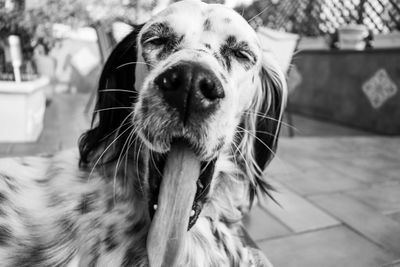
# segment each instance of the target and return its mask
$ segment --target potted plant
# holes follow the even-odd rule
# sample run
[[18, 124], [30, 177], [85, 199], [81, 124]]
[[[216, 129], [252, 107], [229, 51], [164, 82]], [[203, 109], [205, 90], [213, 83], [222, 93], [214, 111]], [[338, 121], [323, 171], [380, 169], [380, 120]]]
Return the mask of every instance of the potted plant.
[[[39, 136], [43, 127], [43, 120], [46, 100], [45, 91], [49, 84], [49, 78], [39, 76], [34, 63], [34, 49], [39, 45], [48, 50], [51, 44], [36, 33], [38, 29], [37, 25], [27, 23], [26, 13], [23, 12], [23, 1], [6, 1], [7, 4], [0, 8], [0, 123], [2, 126], [0, 133], [0, 142], [9, 142], [35, 141]], [[45, 34], [42, 27], [43, 35]]]

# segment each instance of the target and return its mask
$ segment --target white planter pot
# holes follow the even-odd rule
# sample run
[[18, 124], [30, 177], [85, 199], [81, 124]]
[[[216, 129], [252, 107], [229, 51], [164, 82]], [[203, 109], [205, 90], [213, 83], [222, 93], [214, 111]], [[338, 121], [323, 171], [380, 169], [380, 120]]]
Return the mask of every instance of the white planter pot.
[[365, 25], [361, 25], [351, 24], [349, 25], [345, 25], [339, 28], [338, 30], [339, 38], [339, 43], [336, 45], [341, 49], [360, 50], [364, 50], [366, 45], [365, 40], [364, 40], [368, 35], [368, 29]]
[[49, 86], [50, 82], [47, 77], [42, 77], [33, 81], [21, 82], [0, 81], [0, 142], [31, 142], [37, 140], [43, 128], [43, 121], [46, 103], [45, 90]]

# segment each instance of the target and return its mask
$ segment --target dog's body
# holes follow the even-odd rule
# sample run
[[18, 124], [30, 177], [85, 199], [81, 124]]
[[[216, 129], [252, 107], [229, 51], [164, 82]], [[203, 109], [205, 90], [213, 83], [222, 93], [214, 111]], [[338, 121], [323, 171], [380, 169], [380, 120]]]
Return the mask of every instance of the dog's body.
[[[125, 183], [114, 183], [114, 181], [95, 172], [83, 171], [78, 167], [79, 156], [78, 151], [69, 150], [50, 158], [1, 159], [0, 172], [1, 204], [0, 250], [1, 266], [65, 266], [76, 257], [81, 261], [79, 266], [148, 266], [146, 251], [146, 238], [150, 221], [147, 214], [147, 202], [136, 192], [130, 192]], [[219, 163], [231, 173], [224, 172], [220, 174], [220, 185], [215, 188], [216, 194], [207, 207], [203, 208], [204, 216], [200, 217], [190, 232], [190, 245], [184, 266], [250, 266], [249, 261], [254, 259], [240, 239], [240, 233], [236, 227], [240, 226], [241, 206], [248, 197], [249, 184], [234, 175], [235, 168], [231, 161], [227, 159]], [[228, 224], [217, 219], [216, 215], [223, 216], [236, 223]], [[229, 198], [223, 197], [230, 194]]]
[[157, 202], [157, 192], [163, 190], [154, 177], [162, 176], [163, 158], [178, 139], [183, 140], [201, 162], [202, 168], [188, 229], [175, 266], [269, 266], [268, 262], [257, 250], [247, 247], [241, 238], [240, 223], [243, 213], [247, 212], [255, 196], [269, 188], [263, 180], [262, 172], [274, 155], [285, 98], [284, 80], [274, 65], [263, 66], [261, 49], [254, 32], [240, 16], [229, 9], [218, 5], [207, 5], [197, 1], [183, 1], [172, 6], [132, 33], [117, 46], [104, 68], [100, 81], [98, 101], [93, 126], [80, 140], [80, 151], [66, 151], [51, 157], [34, 157], [18, 159], [1, 159], [0, 164], [0, 266], [149, 266], [148, 234], [151, 230]]

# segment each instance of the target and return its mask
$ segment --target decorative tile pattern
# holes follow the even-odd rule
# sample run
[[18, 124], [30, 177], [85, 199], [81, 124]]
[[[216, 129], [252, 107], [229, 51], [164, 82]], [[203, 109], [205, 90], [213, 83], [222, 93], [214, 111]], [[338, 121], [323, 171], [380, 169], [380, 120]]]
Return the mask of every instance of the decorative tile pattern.
[[362, 85], [362, 89], [368, 98], [373, 108], [376, 109], [380, 108], [386, 101], [392, 97], [397, 93], [398, 89], [396, 85], [390, 78], [386, 70], [384, 69], [379, 69], [373, 76]]

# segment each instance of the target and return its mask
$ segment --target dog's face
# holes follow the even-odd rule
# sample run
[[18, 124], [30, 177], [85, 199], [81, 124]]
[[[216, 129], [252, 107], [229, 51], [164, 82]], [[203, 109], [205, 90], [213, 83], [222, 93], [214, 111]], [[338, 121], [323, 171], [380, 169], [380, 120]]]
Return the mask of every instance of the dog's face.
[[[138, 188], [138, 197], [148, 203], [149, 216], [152, 220], [148, 240], [151, 251], [157, 248], [163, 238], [165, 248], [171, 245], [174, 249], [180, 246], [168, 243], [183, 239], [176, 237], [194, 225], [208, 199], [223, 172], [244, 174], [248, 184], [250, 199], [257, 192], [267, 192], [268, 186], [263, 177], [263, 170], [274, 156], [286, 94], [284, 77], [275, 63], [264, 57], [257, 35], [244, 19], [233, 10], [217, 4], [207, 4], [194, 0], [187, 0], [172, 5], [145, 24], [137, 27], [114, 50], [106, 62], [100, 79], [98, 98], [92, 128], [83, 135], [80, 141], [81, 165], [94, 169], [100, 165], [112, 166], [115, 179], [117, 173], [124, 173], [122, 179], [129, 188]], [[220, 157], [230, 159], [236, 170], [217, 169]], [[155, 255], [168, 255], [171, 251], [167, 253], [148, 253]], [[168, 164], [179, 164], [174, 167]]]
[[145, 24], [138, 34], [138, 63], [135, 70], [136, 74], [135, 86], [139, 95], [136, 105], [133, 119], [140, 137], [150, 149], [161, 153], [168, 152], [172, 139], [183, 138], [191, 145], [202, 160], [209, 160], [215, 157], [224, 146], [232, 142], [236, 129], [244, 113], [251, 105], [261, 84], [259, 74], [261, 70], [262, 51], [255, 32], [242, 17], [231, 9], [216, 4], [210, 5], [197, 1], [183, 1], [172, 5]]

